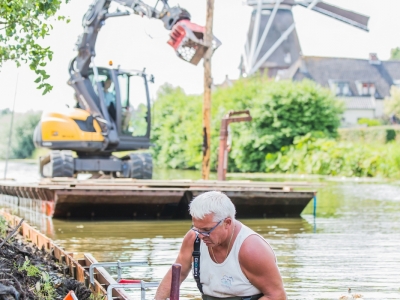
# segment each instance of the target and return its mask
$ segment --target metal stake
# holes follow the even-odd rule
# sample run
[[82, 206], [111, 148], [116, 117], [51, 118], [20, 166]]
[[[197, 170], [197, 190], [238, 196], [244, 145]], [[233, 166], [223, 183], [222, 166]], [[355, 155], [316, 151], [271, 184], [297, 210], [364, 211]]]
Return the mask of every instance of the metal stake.
[[313, 199], [314, 200], [313, 205], [313, 212], [314, 218], [316, 217], [317, 203], [317, 197], [315, 193]]
[[170, 300], [179, 300], [180, 281], [181, 265], [176, 263], [172, 265], [172, 274], [171, 285], [170, 296]]
[[17, 77], [16, 81], [15, 92], [14, 96], [13, 107], [12, 111], [10, 127], [9, 134], [9, 139], [6, 153], [5, 166], [4, 175], [4, 179], [6, 179], [8, 164], [9, 154], [10, 146], [11, 148], [12, 134], [13, 124], [15, 107], [17, 91], [18, 83], [19, 73], [17, 73]]

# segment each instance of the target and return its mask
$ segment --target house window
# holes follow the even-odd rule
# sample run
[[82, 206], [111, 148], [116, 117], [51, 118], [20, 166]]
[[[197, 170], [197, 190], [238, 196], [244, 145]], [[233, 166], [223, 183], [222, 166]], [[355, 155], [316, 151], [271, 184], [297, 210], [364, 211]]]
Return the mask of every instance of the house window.
[[368, 82], [358, 82], [360, 81], [356, 82], [358, 93], [361, 96], [374, 96], [376, 92], [376, 88], [374, 83]]
[[341, 81], [330, 81], [329, 83], [332, 91], [336, 96], [352, 96], [352, 93], [350, 88], [350, 84], [349, 82]]

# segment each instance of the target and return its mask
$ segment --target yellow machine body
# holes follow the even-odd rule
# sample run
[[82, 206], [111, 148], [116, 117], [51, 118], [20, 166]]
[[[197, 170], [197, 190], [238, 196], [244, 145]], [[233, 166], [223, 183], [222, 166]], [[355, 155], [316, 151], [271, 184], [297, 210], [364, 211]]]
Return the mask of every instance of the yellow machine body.
[[43, 112], [40, 122], [35, 131], [34, 140], [36, 146], [57, 150], [68, 150], [90, 152], [96, 152], [102, 149], [104, 140], [99, 124], [90, 114], [90, 113], [82, 109], [76, 108], [60, 112]]
[[84, 131], [81, 129], [76, 121], [86, 121], [91, 114], [82, 109], [72, 109], [69, 111], [64, 113], [56, 112], [44, 112], [41, 118], [42, 140], [45, 142], [50, 141], [54, 142], [59, 141], [95, 141], [102, 142], [104, 138], [101, 133], [101, 129], [96, 120], [93, 120], [93, 125], [95, 132]]

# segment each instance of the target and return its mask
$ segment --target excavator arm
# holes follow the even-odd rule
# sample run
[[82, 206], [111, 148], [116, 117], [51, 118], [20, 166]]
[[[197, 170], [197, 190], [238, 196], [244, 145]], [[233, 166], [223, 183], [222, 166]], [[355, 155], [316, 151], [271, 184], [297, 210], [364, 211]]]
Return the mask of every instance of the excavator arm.
[[190, 14], [185, 10], [179, 7], [169, 7], [167, 1], [163, 0], [163, 8], [159, 11], [154, 7], [149, 6], [140, 0], [128, 0], [124, 1], [120, 0], [113, 0], [117, 3], [126, 7], [132, 11], [118, 11], [111, 13], [108, 12], [112, 0], [95, 0], [90, 6], [83, 18], [84, 33], [79, 37], [77, 42], [78, 56], [76, 57], [74, 69], [78, 70], [82, 76], [88, 76], [88, 71], [92, 58], [95, 57], [95, 46], [98, 34], [102, 26], [104, 26], [107, 18], [130, 15], [131, 13], [139, 15], [162, 20], [166, 29], [170, 31], [178, 21], [185, 20], [190, 20]]
[[[179, 57], [193, 64], [197, 64], [210, 46], [204, 44], [203, 33], [204, 35], [204, 27], [199, 26], [190, 22], [190, 15], [188, 11], [179, 7], [169, 7], [167, 0], [158, 0], [154, 8], [140, 0], [113, 0], [115, 2], [125, 7], [125, 11], [118, 10], [114, 12], [109, 12], [109, 8], [112, 0], [98, 0], [94, 0], [85, 14], [82, 21], [84, 32], [78, 39], [77, 44], [78, 55], [71, 61], [69, 69], [70, 79], [68, 82], [75, 90], [75, 96], [79, 106], [89, 112], [98, 122], [105, 140], [103, 149], [111, 149], [119, 143], [118, 131], [115, 122], [110, 116], [105, 103], [105, 97], [101, 83], [98, 79], [98, 70], [95, 64], [95, 46], [100, 29], [104, 26], [107, 19], [113, 17], [126, 16], [131, 14], [135, 14], [161, 20], [167, 30], [172, 30], [169, 44], [173, 47]], [[95, 80], [97, 93], [88, 77], [93, 72]], [[221, 43], [215, 38], [214, 49]], [[157, 4], [161, 4], [162, 8], [158, 11]]]

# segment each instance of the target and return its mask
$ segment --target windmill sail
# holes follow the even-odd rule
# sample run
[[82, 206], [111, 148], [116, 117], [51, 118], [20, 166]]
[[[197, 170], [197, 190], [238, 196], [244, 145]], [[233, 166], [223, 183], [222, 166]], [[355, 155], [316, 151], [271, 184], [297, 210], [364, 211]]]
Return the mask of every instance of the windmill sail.
[[301, 57], [301, 50], [292, 12], [293, 5], [300, 5], [333, 18], [364, 30], [368, 32], [368, 25], [369, 17], [331, 5], [319, 0], [247, 0], [247, 4], [253, 7], [253, 10], [242, 61], [241, 68], [242, 73], [250, 75], [260, 70], [263, 71], [267, 69], [269, 76], [275, 76], [279, 70], [288, 68]]
[[[312, 10], [323, 14], [343, 22], [359, 28], [363, 30], [368, 31], [368, 25], [369, 17], [361, 14], [332, 5], [328, 4], [324, 2], [320, 1], [312, 7]], [[296, 3], [307, 8], [310, 4], [310, 2], [303, 1]]]

